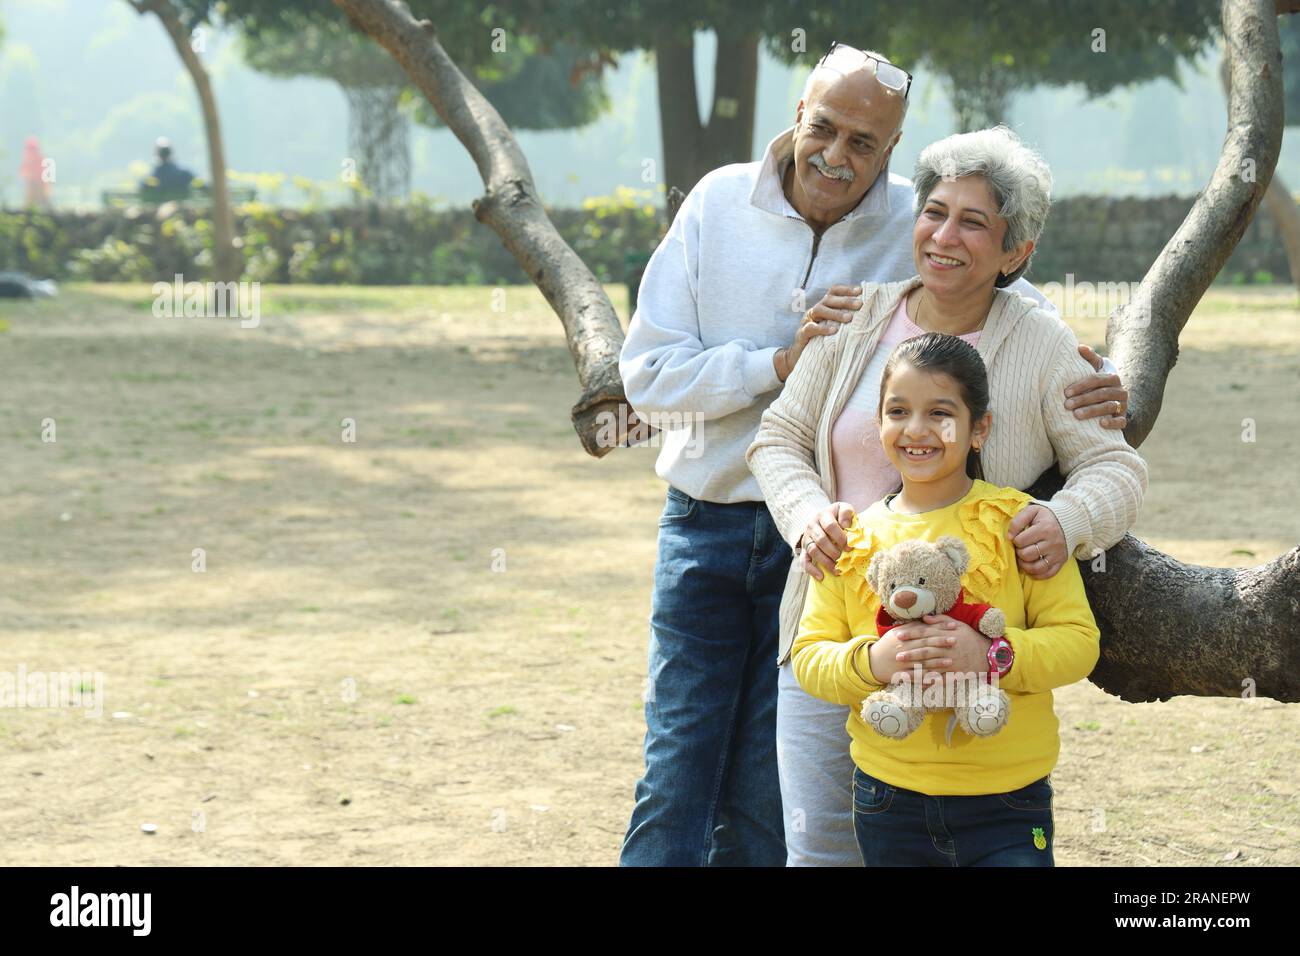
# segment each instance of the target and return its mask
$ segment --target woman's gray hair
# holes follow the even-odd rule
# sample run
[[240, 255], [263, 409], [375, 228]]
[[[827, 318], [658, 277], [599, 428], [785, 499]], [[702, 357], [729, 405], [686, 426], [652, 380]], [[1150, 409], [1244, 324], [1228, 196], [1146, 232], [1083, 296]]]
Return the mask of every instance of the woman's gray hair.
[[[1000, 126], [951, 136], [931, 144], [922, 151], [916, 163], [913, 183], [916, 196], [915, 218], [919, 218], [934, 187], [942, 180], [953, 180], [972, 175], [982, 176], [988, 183], [1000, 215], [1007, 225], [1002, 248], [1008, 252], [1030, 239], [1036, 243], [1043, 231], [1050, 207], [1052, 180], [1050, 170], [1040, 155], [1022, 142], [1011, 129]], [[1011, 274], [999, 274], [996, 285], [1004, 288], [1027, 272], [1033, 253]]]

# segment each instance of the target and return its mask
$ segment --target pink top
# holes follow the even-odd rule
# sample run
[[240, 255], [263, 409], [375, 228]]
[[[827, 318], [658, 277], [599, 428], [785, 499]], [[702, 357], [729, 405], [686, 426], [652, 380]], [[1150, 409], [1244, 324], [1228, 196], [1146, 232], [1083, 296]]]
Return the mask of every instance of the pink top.
[[[888, 357], [899, 342], [927, 333], [908, 319], [905, 295], [889, 320], [878, 344], [855, 389], [831, 428], [831, 455], [834, 470], [837, 500], [849, 502], [859, 514], [899, 486], [900, 475], [887, 457], [880, 440], [880, 424], [877, 418], [882, 373]], [[977, 331], [958, 336], [973, 346], [977, 344], [981, 332]]]

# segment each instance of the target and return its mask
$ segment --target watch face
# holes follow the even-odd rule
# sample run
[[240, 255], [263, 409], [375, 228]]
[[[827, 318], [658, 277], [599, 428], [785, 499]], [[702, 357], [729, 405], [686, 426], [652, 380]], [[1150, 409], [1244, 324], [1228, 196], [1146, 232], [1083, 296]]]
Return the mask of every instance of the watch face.
[[1013, 653], [1009, 644], [1005, 643], [998, 646], [994, 651], [994, 658], [1000, 668], [1004, 668], [1010, 665], [1013, 659]]

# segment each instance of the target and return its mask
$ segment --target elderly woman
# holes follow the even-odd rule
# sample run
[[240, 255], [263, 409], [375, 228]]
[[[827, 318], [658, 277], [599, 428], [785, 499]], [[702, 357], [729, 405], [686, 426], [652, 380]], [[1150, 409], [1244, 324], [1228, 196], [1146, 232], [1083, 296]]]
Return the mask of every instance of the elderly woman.
[[[989, 373], [993, 430], [979, 453], [987, 481], [1025, 489], [1055, 462], [1068, 479], [1052, 500], [1030, 504], [1011, 523], [1021, 570], [1040, 579], [1056, 574], [1070, 558], [1086, 559], [1118, 542], [1135, 522], [1147, 483], [1147, 466], [1118, 431], [1074, 410], [1081, 402], [1066, 391], [1091, 372], [1068, 325], [1005, 287], [1025, 273], [1049, 209], [1051, 177], [1045, 163], [1004, 127], [948, 137], [924, 149], [916, 164], [913, 250], [918, 276], [904, 282], [862, 285], [860, 299], [833, 293], [854, 291], [838, 286], [804, 319], [836, 309], [856, 309], [849, 323], [832, 336], [809, 327], [786, 357], [792, 368], [781, 395], [768, 409], [746, 457], [778, 528], [796, 552], [782, 600], [777, 748], [790, 865], [862, 865], [854, 835], [849, 745], [845, 708], [816, 699], [801, 689], [788, 663], [810, 575], [832, 573], [854, 515], [899, 486], [899, 477], [881, 446], [877, 408], [882, 367], [896, 343], [928, 331], [959, 336], [978, 348]], [[918, 622], [907, 624], [911, 648], [899, 660], [921, 660], [932, 673], [954, 668], [936, 665], [954, 629]], [[1121, 391], [1106, 409], [1121, 416], [1126, 395]]]

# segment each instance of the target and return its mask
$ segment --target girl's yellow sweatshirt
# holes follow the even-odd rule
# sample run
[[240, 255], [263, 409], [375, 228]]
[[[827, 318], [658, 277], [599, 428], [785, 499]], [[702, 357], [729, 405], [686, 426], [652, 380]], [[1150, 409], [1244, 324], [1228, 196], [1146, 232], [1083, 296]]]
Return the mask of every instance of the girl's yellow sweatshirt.
[[[841, 573], [811, 580], [791, 660], [800, 685], [813, 696], [850, 707], [847, 726], [853, 759], [862, 770], [890, 784], [932, 795], [979, 795], [1015, 790], [1049, 774], [1059, 755], [1059, 734], [1051, 690], [1086, 678], [1099, 658], [1099, 631], [1087, 601], [1078, 564], [1071, 558], [1051, 579], [1039, 580], [1020, 572], [1007, 530], [1012, 517], [1033, 499], [1025, 493], [976, 479], [967, 495], [953, 505], [916, 515], [897, 514], [879, 500], [856, 518], [848, 532], [849, 545], [836, 564]], [[1014, 665], [998, 684], [1012, 699], [1007, 725], [992, 737], [975, 738], [954, 727], [950, 745], [944, 741], [952, 710], [930, 711], [921, 727], [901, 741], [887, 738], [866, 726], [859, 716], [862, 700], [880, 688], [869, 667], [868, 647], [877, 640], [875, 619], [881, 603], [863, 576], [873, 553], [910, 538], [933, 540], [945, 534], [964, 540], [972, 559], [962, 579], [966, 601], [991, 603], [1007, 615], [1006, 636], [1015, 653]]]

